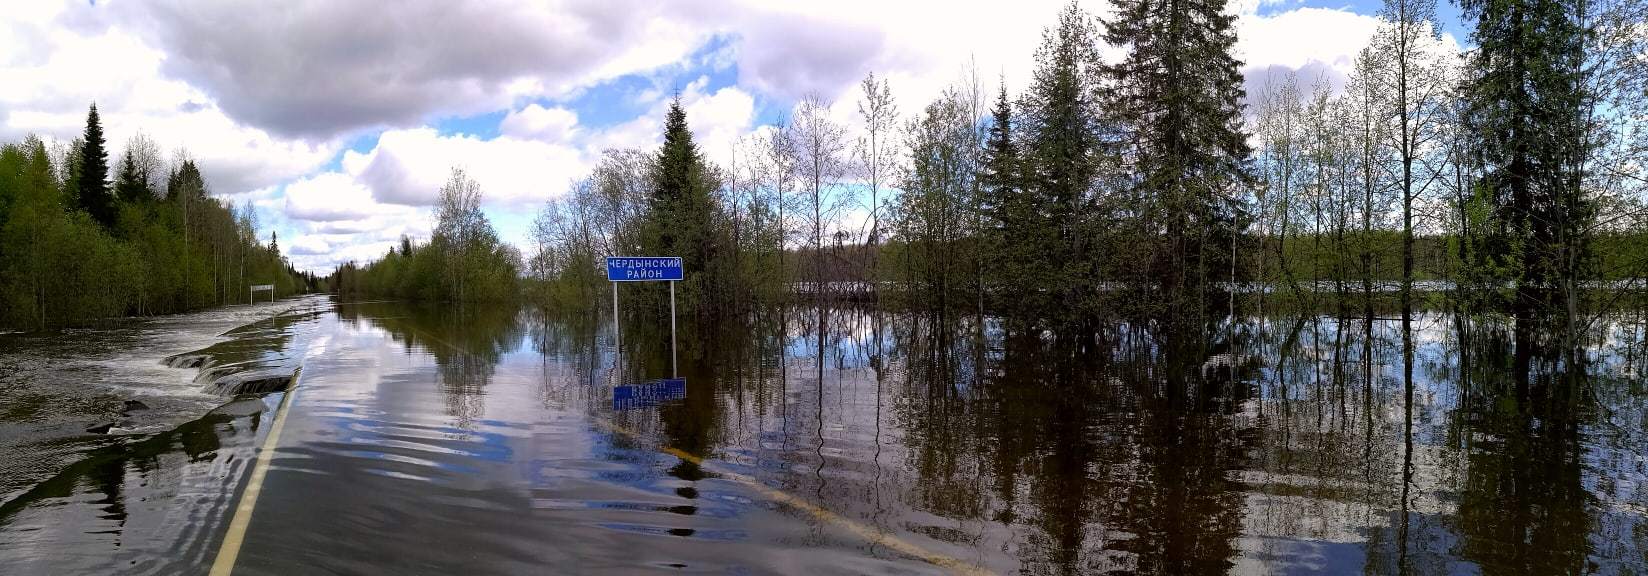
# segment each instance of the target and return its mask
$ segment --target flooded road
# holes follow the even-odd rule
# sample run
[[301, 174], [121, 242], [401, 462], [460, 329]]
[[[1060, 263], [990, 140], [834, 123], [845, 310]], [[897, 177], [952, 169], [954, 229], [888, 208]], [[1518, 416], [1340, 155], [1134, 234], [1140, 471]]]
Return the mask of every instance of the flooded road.
[[204, 356], [169, 358], [175, 354], [192, 351], [217, 352], [210, 370], [225, 377], [225, 384], [238, 381], [237, 372], [282, 369], [282, 358], [286, 339], [303, 332], [287, 329], [305, 310], [317, 311], [328, 305], [324, 298], [309, 298], [120, 322], [114, 327], [21, 334], [0, 334], [0, 464], [0, 503], [16, 497], [20, 491], [55, 474], [61, 467], [81, 459], [88, 449], [127, 441], [131, 435], [169, 430], [225, 402], [223, 396], [207, 386], [212, 376], [199, 371]]
[[[718, 327], [685, 322], [672, 358], [667, 322], [627, 321], [617, 354], [609, 318], [548, 316], [531, 310], [316, 303], [195, 348], [142, 347], [159, 373], [217, 408], [158, 431], [133, 431], [66, 451], [78, 459], [43, 479], [4, 460], [0, 478], [23, 486], [0, 506], [0, 570], [8, 574], [204, 573], [229, 549], [236, 574], [347, 573], [1089, 574], [1120, 573], [1628, 574], [1648, 571], [1648, 399], [1641, 317], [1617, 318], [1606, 344], [1586, 351], [1583, 372], [1572, 357], [1519, 353], [1505, 327], [1432, 313], [1414, 317], [1407, 331], [1397, 318], [1269, 317], [1201, 328], [1182, 338], [1154, 326], [1115, 325], [1079, 340], [1009, 330], [998, 323], [846, 310], [790, 309]], [[284, 393], [278, 375], [300, 367], [297, 385]], [[26, 443], [6, 436], [0, 450], [28, 450]], [[263, 474], [254, 474], [263, 444], [271, 445]], [[240, 516], [245, 537], [225, 539]], [[244, 493], [259, 494], [249, 514]]]

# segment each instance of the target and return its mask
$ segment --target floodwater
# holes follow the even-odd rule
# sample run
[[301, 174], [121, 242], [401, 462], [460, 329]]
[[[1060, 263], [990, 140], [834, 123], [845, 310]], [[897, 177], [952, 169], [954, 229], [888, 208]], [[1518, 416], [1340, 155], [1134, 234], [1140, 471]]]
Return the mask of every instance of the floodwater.
[[[0, 455], [31, 451], [44, 442], [65, 445], [48, 460], [0, 461], [0, 486], [18, 485], [0, 505], [0, 573], [203, 573], [231, 547], [238, 574], [352, 573], [1117, 574], [1627, 574], [1648, 572], [1648, 394], [1642, 314], [1611, 318], [1605, 341], [1576, 356], [1516, 348], [1515, 332], [1490, 320], [1465, 322], [1441, 312], [1399, 317], [1268, 316], [1173, 331], [1158, 325], [1111, 325], [1084, 339], [1009, 330], [1000, 323], [847, 309], [788, 309], [711, 327], [684, 319], [672, 355], [667, 317], [629, 318], [616, 340], [609, 318], [486, 307], [423, 307], [392, 303], [332, 304], [310, 298], [240, 330], [203, 339], [65, 334], [7, 340], [2, 362], [33, 367], [87, 339], [105, 338], [97, 354], [128, 359], [118, 380], [157, 379], [168, 415], [199, 411], [175, 424], [116, 425], [108, 434], [68, 433], [70, 417], [47, 434], [26, 423], [49, 408], [0, 406]], [[240, 514], [264, 442], [274, 445], [243, 540], [224, 538]], [[29, 390], [82, 386], [78, 379], [38, 367], [23, 373]], [[289, 391], [278, 375], [302, 367]]]
[[[204, 348], [221, 353], [211, 371], [232, 383], [243, 377], [235, 372], [259, 373], [258, 364], [290, 374], [292, 360], [281, 361], [286, 347], [282, 341], [296, 334], [285, 326], [327, 305], [323, 298], [309, 298], [277, 303], [227, 307], [198, 313], [122, 322], [112, 327], [25, 334], [0, 334], [0, 502], [6, 502], [98, 447], [127, 442], [137, 433], [161, 432], [195, 419], [225, 401], [217, 390], [209, 389], [196, 361], [170, 355]], [[91, 434], [87, 429], [106, 427], [115, 434]], [[141, 403], [127, 410], [126, 401]]]

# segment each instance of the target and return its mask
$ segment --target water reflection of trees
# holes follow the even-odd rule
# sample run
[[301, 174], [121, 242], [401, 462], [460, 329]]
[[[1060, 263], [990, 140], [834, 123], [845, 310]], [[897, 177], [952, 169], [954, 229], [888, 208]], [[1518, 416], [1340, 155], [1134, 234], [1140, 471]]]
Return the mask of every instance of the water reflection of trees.
[[500, 305], [454, 307], [389, 303], [340, 304], [336, 309], [341, 320], [366, 324], [384, 330], [410, 354], [419, 349], [432, 357], [437, 367], [440, 389], [444, 396], [447, 412], [460, 428], [467, 428], [473, 422], [484, 417], [485, 404], [484, 391], [503, 355], [518, 348], [525, 333], [518, 309], [514, 306]]
[[1458, 425], [1465, 430], [1459, 435], [1466, 472], [1461, 481], [1457, 522], [1461, 534], [1458, 554], [1480, 566], [1485, 574], [1586, 573], [1594, 520], [1587, 491], [1583, 485], [1581, 432], [1592, 416], [1580, 400], [1588, 379], [1583, 366], [1564, 366], [1551, 350], [1528, 350], [1526, 336], [1494, 326], [1465, 327], [1467, 354], [1474, 364], [1461, 371], [1463, 397], [1453, 418], [1467, 420]]
[[581, 390], [593, 388], [603, 381], [608, 355], [602, 339], [611, 336], [602, 334], [599, 318], [593, 315], [572, 313], [558, 313], [530, 306], [522, 311], [527, 338], [533, 351], [537, 353], [541, 375], [540, 399], [548, 409], [567, 408], [570, 403], [580, 400], [586, 403], [585, 410], [593, 409], [594, 395], [577, 393]]
[[[1251, 363], [1234, 361], [1235, 333], [1215, 327], [1207, 331], [1169, 332], [1153, 324], [1120, 324], [1104, 327], [1092, 339], [945, 324], [928, 319], [909, 319], [908, 334], [933, 336], [907, 339], [907, 382], [896, 413], [917, 470], [913, 500], [925, 511], [953, 518], [975, 518], [1030, 528], [1015, 551], [1021, 570], [1029, 573], [1119, 571], [1194, 573], [1226, 570], [1234, 554], [1233, 540], [1240, 530], [1241, 497], [1233, 477], [1252, 441], [1236, 408], [1249, 392], [1240, 382], [1251, 372]], [[964, 337], [948, 344], [941, 334], [969, 334], [983, 332], [981, 342]]]
[[[1618, 388], [1602, 365], [1617, 365], [1624, 357], [1606, 346], [1583, 351], [1589, 362], [1573, 363], [1568, 352], [1545, 349], [1504, 321], [1434, 313], [1416, 315], [1406, 324], [1399, 318], [1335, 322], [1323, 333], [1309, 326], [1301, 336], [1285, 330], [1269, 339], [1278, 343], [1264, 401], [1273, 417], [1265, 418], [1265, 455], [1253, 463], [1272, 486], [1253, 489], [1274, 494], [1292, 488], [1294, 496], [1249, 503], [1249, 523], [1260, 534], [1279, 540], [1356, 543], [1365, 572], [1403, 574], [1478, 572], [1487, 574], [1587, 572], [1622, 557], [1618, 551], [1597, 555], [1597, 538], [1603, 524], [1639, 525], [1625, 513], [1599, 523], [1599, 493], [1592, 484], [1641, 473], [1620, 469], [1611, 433], [1596, 435], [1595, 413], [1633, 402], [1589, 397], [1591, 391]], [[1349, 370], [1338, 370], [1320, 361], [1338, 356], [1350, 360]], [[1301, 380], [1321, 376], [1331, 384], [1325, 388], [1297, 386]], [[1641, 567], [1641, 553], [1630, 552], [1626, 566]], [[1285, 550], [1271, 549], [1270, 556], [1288, 560]], [[1626, 435], [1640, 438], [1641, 428]], [[1332, 348], [1316, 342], [1337, 341]]]
[[[768, 310], [716, 326], [682, 325], [681, 374], [688, 378], [688, 400], [650, 412], [616, 416], [674, 448], [739, 462], [764, 481], [881, 530], [907, 530], [961, 546], [996, 546], [1025, 573], [1297, 571], [1544, 573], [1639, 568], [1644, 564], [1644, 428], [1647, 423], [1640, 322], [1610, 324], [1614, 335], [1575, 363], [1568, 354], [1541, 352], [1501, 320], [1463, 319], [1442, 312], [1377, 318], [1289, 315], [1216, 320], [1204, 325], [1137, 321], [1085, 327], [1080, 336], [1012, 327], [1003, 321], [843, 309]], [[625, 371], [661, 375], [668, 365], [665, 328], [626, 332]], [[702, 471], [676, 469], [670, 473], [691, 481]]]

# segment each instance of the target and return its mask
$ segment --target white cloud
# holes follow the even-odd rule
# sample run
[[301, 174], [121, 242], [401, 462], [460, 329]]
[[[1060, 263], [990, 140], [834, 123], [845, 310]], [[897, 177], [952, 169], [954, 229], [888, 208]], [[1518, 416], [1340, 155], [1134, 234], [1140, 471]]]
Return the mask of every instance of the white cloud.
[[320, 236], [312, 235], [303, 235], [293, 240], [288, 243], [287, 253], [293, 255], [301, 256], [324, 255], [329, 254], [332, 250], [332, 246]]
[[[737, 67], [736, 84], [712, 89], [704, 76], [679, 89], [696, 141], [709, 159], [725, 165], [735, 140], [761, 128], [754, 124], [758, 105], [784, 105], [809, 92], [833, 101], [832, 116], [856, 131], [858, 82], [871, 71], [889, 81], [904, 115], [913, 115], [972, 66], [988, 95], [1000, 76], [1016, 94], [1028, 85], [1035, 50], [1066, 0], [1026, 0], [1005, 9], [997, 2], [850, 0], [779, 4], [750, 0], [698, 0], [657, 4], [640, 0], [555, 0], [539, 3], [502, 0], [456, 5], [418, 0], [396, 4], [397, 18], [383, 18], [381, 5], [332, 1], [292, 7], [258, 2], [181, 5], [171, 0], [127, 0], [112, 3], [28, 2], [8, 7], [0, 32], [0, 140], [33, 132], [54, 140], [72, 139], [82, 130], [87, 102], [98, 102], [114, 155], [140, 130], [166, 150], [188, 148], [216, 194], [265, 208], [266, 224], [280, 229], [296, 265], [319, 272], [348, 259], [367, 260], [381, 256], [402, 234], [427, 239], [429, 209], [452, 167], [462, 167], [480, 183], [495, 221], [515, 221], [586, 174], [603, 148], [656, 147], [675, 74]], [[1279, 72], [1343, 76], [1377, 25], [1377, 18], [1341, 9], [1288, 7], [1282, 0], [1238, 0], [1238, 52], [1251, 82]], [[640, 116], [591, 126], [562, 103], [604, 81], [636, 73], [654, 83], [594, 105], [645, 110]], [[496, 137], [441, 133], [427, 125], [443, 117], [502, 112]], [[321, 171], [349, 138], [367, 129], [378, 136], [372, 150], [344, 152], [336, 169]], [[716, 51], [685, 59], [712, 39], [729, 39]], [[1108, 18], [1109, 5], [1089, 0], [1084, 9]]]
[[298, 268], [322, 273], [350, 259], [365, 261], [378, 257], [403, 234], [420, 240], [428, 238], [430, 217], [427, 209], [377, 202], [367, 187], [351, 175], [340, 172], [324, 172], [286, 185], [276, 214], [289, 232], [298, 232], [287, 243], [286, 254]]
[[9, 20], [0, 26], [0, 53], [17, 55], [0, 62], [0, 110], [6, 110], [0, 136], [11, 140], [31, 132], [51, 140], [66, 141], [79, 135], [84, 127], [87, 105], [97, 102], [112, 155], [120, 154], [128, 138], [142, 130], [168, 152], [184, 147], [197, 160], [215, 194], [241, 194], [273, 185], [313, 170], [335, 153], [336, 145], [328, 141], [314, 142], [276, 138], [263, 130], [239, 124], [222, 113], [205, 93], [182, 81], [165, 78], [159, 70], [168, 56], [128, 31], [113, 27], [84, 28], [62, 24], [65, 6], [48, 2], [29, 2], [26, 14], [7, 13]]
[[1239, 33], [1236, 52], [1249, 70], [1260, 70], [1278, 66], [1298, 70], [1312, 63], [1323, 63], [1344, 77], [1351, 72], [1356, 53], [1365, 47], [1377, 28], [1379, 20], [1376, 16], [1359, 14], [1346, 10], [1304, 7], [1268, 16], [1258, 15], [1256, 7], [1240, 14], [1237, 25]]
[[432, 215], [427, 208], [389, 207], [393, 209], [358, 220], [319, 222], [296, 222], [294, 227], [298, 232], [288, 240], [283, 236], [286, 255], [296, 268], [323, 274], [342, 264], [352, 260], [362, 264], [382, 257], [390, 249], [398, 245], [400, 237], [404, 235], [417, 242], [426, 242], [431, 234]]
[[501, 122], [499, 128], [501, 133], [508, 136], [549, 141], [553, 142], [570, 140], [578, 128], [576, 114], [564, 108], [556, 107], [547, 108], [535, 103], [520, 110], [510, 112]]
[[[1381, 28], [1381, 18], [1376, 15], [1361, 14], [1345, 9], [1303, 7], [1261, 16], [1251, 1], [1239, 12], [1237, 24], [1238, 36], [1236, 55], [1243, 61], [1246, 86], [1250, 99], [1275, 88], [1283, 78], [1291, 75], [1307, 92], [1320, 82], [1332, 90], [1340, 90], [1353, 72], [1358, 53], [1371, 42]], [[1427, 41], [1426, 48], [1438, 54], [1459, 54], [1462, 47], [1453, 35], [1443, 34], [1433, 42]], [[1264, 4], [1281, 3], [1274, 0], [1265, 0]]]
[[444, 116], [464, 116], [505, 109], [526, 98], [555, 97], [602, 79], [648, 70], [678, 60], [704, 39], [690, 17], [705, 12], [696, 3], [635, 0], [560, 0], [556, 1], [480, 0], [458, 3], [437, 0], [405, 0], [388, 6], [373, 2], [311, 2], [292, 4], [248, 0], [201, 3], [178, 0], [132, 1], [85, 7], [74, 12], [89, 25], [125, 26], [168, 53], [163, 72], [209, 92], [233, 118], [284, 135], [329, 139], [364, 129], [411, 127]]
[[488, 140], [469, 135], [440, 135], [431, 127], [386, 131], [380, 135], [376, 148], [364, 154], [347, 152], [344, 163], [350, 175], [368, 187], [378, 202], [411, 206], [434, 205], [441, 185], [448, 179], [453, 168], [461, 168], [480, 185], [486, 202], [494, 206], [534, 205], [560, 193], [572, 179], [582, 176], [586, 168], [583, 152], [567, 143], [502, 136]]
[[[850, 111], [858, 83], [869, 71], [888, 79], [904, 111], [915, 111], [938, 96], [945, 87], [957, 82], [969, 67], [976, 69], [982, 84], [991, 89], [1002, 75], [1015, 93], [1027, 83], [1042, 30], [1056, 23], [1056, 15], [1066, 0], [1028, 0], [1012, 3], [1009, 9], [998, 2], [887, 2], [880, 0], [851, 0], [773, 5], [751, 2], [732, 12], [747, 15], [730, 27], [741, 38], [736, 46], [741, 85], [755, 92], [793, 99], [813, 93]], [[1108, 11], [1107, 3], [1085, 2], [1084, 9], [1102, 15]]]
[[[706, 93], [707, 78], [701, 77], [688, 85], [681, 91], [680, 98], [696, 143], [709, 160], [723, 165], [729, 160], [733, 143], [754, 129], [755, 98], [737, 86], [730, 86]], [[660, 97], [653, 101], [646, 112], [627, 122], [589, 135], [580, 141], [580, 145], [593, 157], [602, 150], [631, 148], [652, 149], [662, 142], [664, 121], [671, 99]]]
[[754, 112], [754, 98], [749, 94], [735, 87], [725, 87], [710, 94], [700, 95], [694, 94], [695, 98], [684, 101], [684, 108], [700, 149], [711, 161], [725, 166], [730, 159], [732, 144], [751, 131]]
[[375, 202], [369, 189], [348, 175], [335, 172], [328, 172], [300, 180], [285, 186], [283, 213], [291, 219], [314, 222], [332, 222], [360, 220], [396, 208]]

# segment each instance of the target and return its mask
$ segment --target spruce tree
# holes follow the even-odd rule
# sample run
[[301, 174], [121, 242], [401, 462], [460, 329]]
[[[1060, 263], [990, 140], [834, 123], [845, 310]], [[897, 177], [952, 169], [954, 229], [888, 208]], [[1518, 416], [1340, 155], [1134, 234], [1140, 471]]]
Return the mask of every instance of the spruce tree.
[[141, 202], [152, 198], [146, 179], [139, 171], [132, 152], [128, 150], [122, 157], [115, 186], [116, 196], [121, 202]]
[[79, 156], [80, 162], [77, 177], [79, 203], [92, 217], [107, 229], [113, 229], [117, 213], [115, 200], [110, 192], [108, 184], [108, 161], [104, 137], [97, 109], [94, 102], [90, 107]]
[[1557, 305], [1558, 287], [1576, 285], [1589, 270], [1588, 232], [1596, 211], [1581, 189], [1585, 157], [1585, 128], [1579, 121], [1586, 94], [1581, 79], [1586, 30], [1564, 3], [1548, 0], [1463, 0], [1464, 15], [1477, 21], [1472, 37], [1478, 48], [1472, 55], [1465, 90], [1465, 129], [1471, 138], [1472, 160], [1482, 173], [1477, 192], [1492, 204], [1495, 234], [1482, 243], [1478, 265], [1486, 270], [1509, 270], [1516, 287], [1514, 310], [1519, 319]]
[[187, 202], [206, 197], [205, 184], [203, 178], [193, 160], [184, 160], [168, 179], [167, 194], [167, 200], [171, 202]]
[[653, 166], [653, 192], [650, 202], [650, 248], [656, 256], [682, 256], [690, 290], [701, 289], [701, 281], [696, 280], [714, 256], [711, 235], [713, 205], [711, 197], [712, 188], [706, 164], [694, 141], [680, 99], [676, 98], [671, 104], [666, 117], [664, 139]]
[[77, 136], [69, 145], [62, 155], [61, 161], [63, 165], [61, 187], [63, 196], [62, 201], [62, 209], [68, 212], [78, 211], [84, 211], [85, 207], [79, 197], [79, 184], [82, 167], [81, 153], [84, 147], [84, 139]]
[[1012, 111], [1006, 88], [1003, 82], [991, 112], [992, 121], [987, 134], [980, 180], [984, 190], [984, 197], [979, 205], [987, 214], [990, 227], [999, 231], [1005, 229], [1012, 218], [1009, 208], [1019, 195], [1019, 155], [1017, 147], [1013, 140]]
[[985, 219], [986, 256], [991, 270], [992, 283], [1013, 301], [1020, 295], [1029, 293], [1035, 287], [1022, 284], [1027, 275], [1020, 267], [1034, 259], [1035, 255], [1026, 253], [1027, 246], [1021, 240], [1034, 233], [1029, 227], [1041, 224], [1034, 216], [1034, 202], [1028, 197], [1022, 185], [1022, 160], [1015, 139], [1012, 105], [1003, 81], [991, 113], [991, 122], [986, 139], [980, 176], [982, 195], [979, 205]]
[[1249, 183], [1249, 147], [1242, 119], [1243, 88], [1239, 62], [1232, 54], [1236, 39], [1233, 15], [1226, 13], [1223, 0], [1177, 0], [1169, 2], [1118, 0], [1107, 33], [1108, 43], [1126, 50], [1123, 59], [1108, 70], [1112, 87], [1109, 108], [1117, 117], [1129, 153], [1127, 171], [1132, 175], [1130, 192], [1157, 220], [1144, 229], [1162, 231], [1150, 276], [1160, 279], [1176, 297], [1205, 287], [1225, 274], [1237, 215], [1235, 198], [1239, 189]]
[[1022, 103], [1024, 136], [1022, 183], [1030, 205], [1024, 212], [1028, 219], [1010, 241], [1019, 253], [1040, 255], [1024, 264], [1020, 280], [1028, 289], [1017, 301], [1032, 311], [1054, 310], [1061, 301], [1076, 301], [1075, 293], [1084, 291], [1083, 276], [1088, 267], [1083, 223], [1103, 150], [1099, 136], [1100, 121], [1095, 112], [1093, 78], [1099, 68], [1096, 31], [1089, 17], [1072, 2], [1060, 14], [1057, 27], [1044, 33], [1043, 44], [1037, 51], [1033, 81]]

